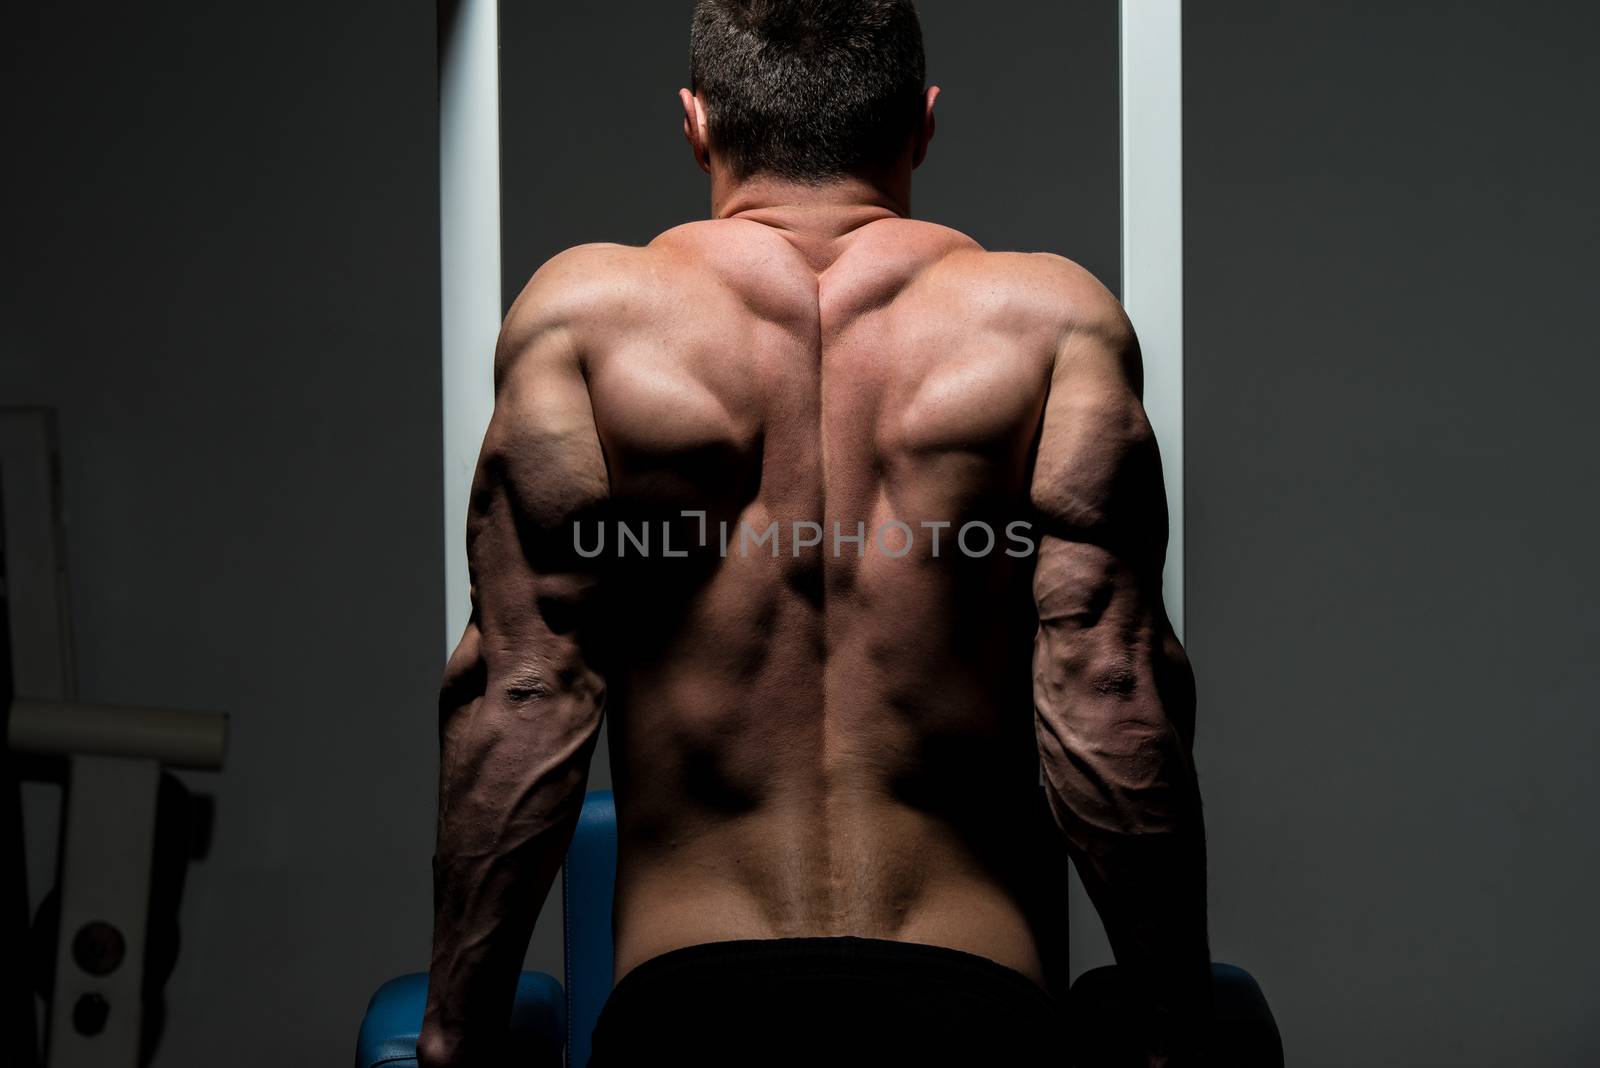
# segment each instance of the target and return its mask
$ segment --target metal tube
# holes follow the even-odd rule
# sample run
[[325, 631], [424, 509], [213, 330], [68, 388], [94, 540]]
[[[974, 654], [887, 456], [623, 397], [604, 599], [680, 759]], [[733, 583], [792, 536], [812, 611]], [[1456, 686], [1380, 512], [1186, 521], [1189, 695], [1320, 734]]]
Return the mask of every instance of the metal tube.
[[439, 0], [438, 9], [442, 370], [445, 526], [446, 650], [453, 647], [465, 626], [470, 609], [464, 525], [476, 459], [492, 409], [493, 355], [501, 320], [500, 172], [498, 27], [497, 0]]
[[1170, 535], [1164, 586], [1167, 611], [1181, 639], [1184, 632], [1184, 485], [1183, 322], [1182, 0], [1121, 0], [1120, 75], [1123, 301], [1140, 339], [1145, 367], [1145, 405], [1161, 447], [1169, 510]]
[[8, 747], [19, 752], [61, 755], [89, 754], [152, 760], [169, 767], [217, 771], [222, 766], [225, 753], [228, 722], [226, 714], [196, 711], [95, 705], [17, 699], [10, 707], [7, 732]]

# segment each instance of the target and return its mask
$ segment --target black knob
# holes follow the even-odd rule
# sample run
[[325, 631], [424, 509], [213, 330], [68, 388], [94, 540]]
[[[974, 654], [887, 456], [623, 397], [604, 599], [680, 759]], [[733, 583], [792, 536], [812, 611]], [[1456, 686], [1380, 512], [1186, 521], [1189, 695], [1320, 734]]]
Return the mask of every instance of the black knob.
[[93, 976], [105, 976], [116, 970], [124, 960], [126, 951], [125, 940], [120, 930], [110, 924], [100, 921], [93, 921], [80, 928], [74, 938], [72, 951], [74, 960], [83, 971]]
[[87, 993], [80, 996], [74, 1006], [72, 1016], [74, 1029], [81, 1035], [92, 1036], [99, 1034], [105, 1027], [110, 1011], [110, 1005], [104, 997], [97, 993]]

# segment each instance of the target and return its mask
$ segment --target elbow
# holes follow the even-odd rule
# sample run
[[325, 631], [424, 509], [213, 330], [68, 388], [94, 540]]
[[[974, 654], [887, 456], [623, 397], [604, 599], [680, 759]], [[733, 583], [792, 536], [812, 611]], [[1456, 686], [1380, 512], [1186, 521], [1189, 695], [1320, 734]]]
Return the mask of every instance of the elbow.
[[1186, 750], [1192, 750], [1195, 735], [1197, 698], [1194, 673], [1186, 651], [1169, 624], [1163, 638], [1154, 673], [1154, 683], [1167, 719], [1176, 731]]
[[1118, 837], [1177, 834], [1197, 824], [1201, 812], [1195, 769], [1187, 748], [1170, 730], [1160, 738], [1144, 740], [1131, 749], [1116, 751], [1107, 747], [1084, 747], [1069, 753], [1058, 751], [1053, 760], [1047, 746], [1043, 763], [1048, 794], [1058, 825], [1072, 837]]
[[1052, 803], [1062, 828], [1087, 837], [1135, 837], [1178, 834], [1194, 826], [1200, 817], [1198, 792], [1181, 784], [1133, 788], [1121, 787], [1089, 793], [1070, 790], [1052, 789]]
[[438, 726], [442, 737], [448, 724], [458, 712], [484, 696], [487, 686], [487, 666], [482, 653], [482, 637], [475, 620], [469, 623], [461, 640], [447, 662], [439, 690], [438, 707]]

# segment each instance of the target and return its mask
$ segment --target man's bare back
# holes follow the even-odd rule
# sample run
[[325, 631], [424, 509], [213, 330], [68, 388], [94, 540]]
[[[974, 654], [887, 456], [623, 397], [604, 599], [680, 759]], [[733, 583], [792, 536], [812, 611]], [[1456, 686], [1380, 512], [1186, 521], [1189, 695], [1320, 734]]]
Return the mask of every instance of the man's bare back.
[[[950, 946], [987, 956], [1044, 984], [1040, 953], [1026, 908], [1038, 842], [998, 831], [1033, 824], [1040, 750], [1063, 725], [1034, 715], [1035, 577], [1068, 591], [1057, 611], [1080, 616], [1114, 595], [1104, 575], [1074, 582], [1087, 562], [1059, 527], [1093, 528], [1117, 493], [1118, 523], [1135, 530], [1163, 516], [1157, 464], [1140, 404], [1132, 335], [1116, 301], [1082, 269], [1057, 256], [985, 252], [961, 233], [871, 208], [840, 210], [826, 236], [788, 229], [782, 207], [674, 228], [647, 247], [585, 246], [559, 256], [537, 274], [510, 313], [497, 366], [500, 399], [474, 496], [479, 529], [514, 521], [553, 563], [532, 560], [519, 582], [502, 563], [484, 600], [504, 603], [505, 664], [494, 665], [515, 701], [532, 701], [588, 678], [595, 700], [575, 701], [554, 748], [535, 745], [541, 724], [530, 722], [529, 756], [592, 746], [605, 702], [619, 823], [616, 937], [618, 978], [642, 960], [677, 947], [722, 939], [848, 933]], [[1147, 663], [1106, 664], [1092, 686], [1127, 689], [1184, 667], [1163, 615], [1147, 599], [1126, 607], [1156, 655]], [[569, 616], [570, 649], [514, 637], [551, 625], [539, 615]], [[454, 676], [479, 670], [478, 661], [458, 655]]]
[[[996, 828], [1034, 825], [1038, 763], [1030, 695], [1032, 542], [1029, 504], [1030, 453], [1070, 306], [1104, 298], [1064, 260], [989, 255], [955, 231], [867, 211], [831, 241], [797, 241], [770, 215], [684, 225], [643, 249], [578, 249], [532, 285], [533, 300], [572, 271], [607, 279], [608, 289], [569, 326], [606, 464], [610, 524], [597, 517], [582, 533], [618, 580], [606, 600], [609, 736], [620, 826], [616, 934], [618, 976], [664, 950], [720, 939], [847, 933], [947, 945], [989, 956], [1044, 983], [1040, 957], [1023, 904], [1036, 863]], [[619, 523], [652, 535], [651, 556], [624, 557]], [[664, 559], [663, 529], [690, 557]]]

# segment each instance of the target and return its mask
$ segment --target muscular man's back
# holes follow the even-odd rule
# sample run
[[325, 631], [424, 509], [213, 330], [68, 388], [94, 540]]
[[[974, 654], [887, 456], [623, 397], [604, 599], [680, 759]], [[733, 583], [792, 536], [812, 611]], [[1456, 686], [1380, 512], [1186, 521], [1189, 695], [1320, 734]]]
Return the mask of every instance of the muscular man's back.
[[[619, 833], [615, 910], [616, 984], [594, 1035], [600, 1064], [638, 1064], [658, 1026], [703, 1060], [705, 1027], [714, 1025], [737, 1063], [750, 1063], [744, 1039], [819, 1013], [930, 1051], [1008, 1031], [1022, 1044], [1056, 1041], [1050, 936], [1062, 921], [1061, 859], [1070, 851], [1150, 1017], [1140, 1041], [1154, 1065], [1192, 1038], [1208, 992], [1203, 853], [1192, 761], [1192, 678], [1160, 601], [1167, 521], [1159, 458], [1142, 405], [1138, 347], [1120, 306], [1088, 273], [1058, 256], [986, 252], [956, 231], [909, 219], [910, 179], [934, 131], [914, 7], [904, 0], [809, 0], [804, 5], [697, 0], [693, 67], [704, 84], [680, 94], [689, 146], [711, 178], [712, 220], [676, 227], [645, 247], [581, 246], [537, 271], [507, 317], [496, 354], [495, 403], [473, 484], [467, 534], [474, 608], [441, 690], [441, 765], [434, 950], [421, 1058], [431, 1066], [471, 1063], [503, 1029], [520, 954], [575, 826], [599, 730], [608, 729]], [[706, 1020], [708, 989], [729, 1019]]]
[[579, 534], [604, 559], [609, 738], [620, 829], [616, 922], [618, 974], [666, 949], [720, 939], [847, 933], [950, 945], [992, 957], [1044, 982], [1026, 905], [1039, 858], [1021, 854], [1039, 805], [1029, 670], [1033, 634], [1028, 471], [1065, 308], [1049, 306], [1028, 284], [1067, 265], [988, 255], [953, 230], [871, 214], [827, 242], [794, 241], [781, 227], [740, 219], [695, 223], [668, 232], [646, 249], [579, 250], [611, 289], [579, 314], [574, 329], [609, 475], [609, 503]]

